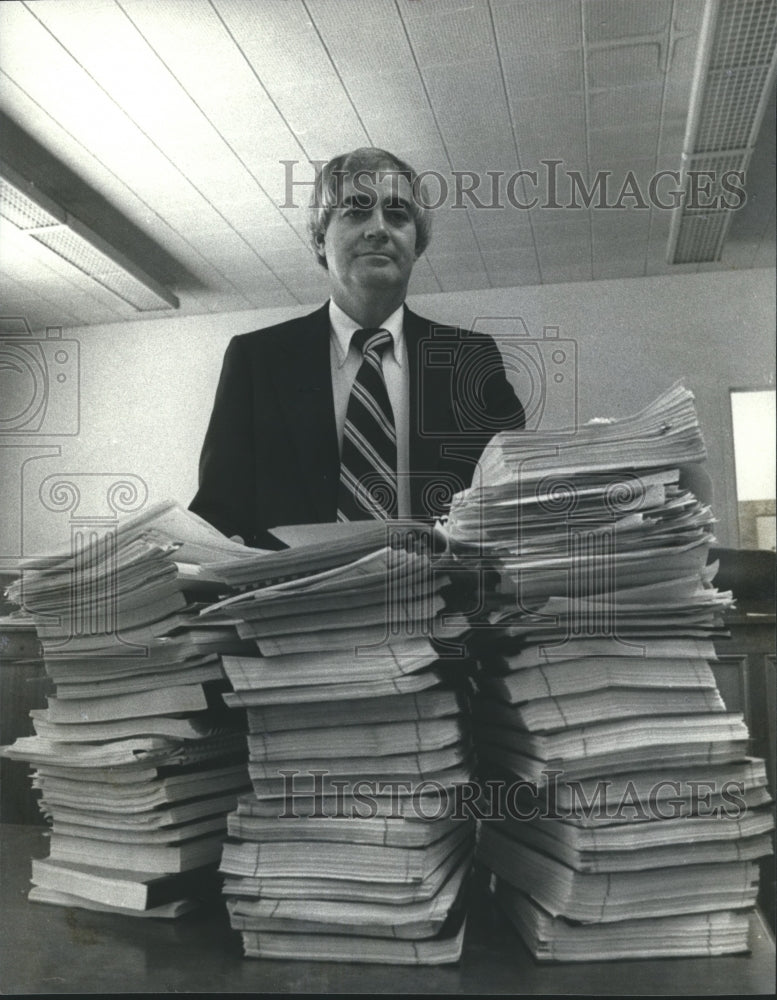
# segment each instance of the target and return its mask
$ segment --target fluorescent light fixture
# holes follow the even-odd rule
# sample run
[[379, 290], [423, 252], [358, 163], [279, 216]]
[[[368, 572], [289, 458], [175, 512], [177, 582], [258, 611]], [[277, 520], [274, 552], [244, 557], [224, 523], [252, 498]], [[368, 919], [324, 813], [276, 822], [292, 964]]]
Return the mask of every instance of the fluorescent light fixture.
[[32, 183], [0, 159], [0, 215], [38, 242], [139, 311], [148, 311], [179, 307], [179, 299], [158, 281], [146, 273], [105, 240], [43, 193]]

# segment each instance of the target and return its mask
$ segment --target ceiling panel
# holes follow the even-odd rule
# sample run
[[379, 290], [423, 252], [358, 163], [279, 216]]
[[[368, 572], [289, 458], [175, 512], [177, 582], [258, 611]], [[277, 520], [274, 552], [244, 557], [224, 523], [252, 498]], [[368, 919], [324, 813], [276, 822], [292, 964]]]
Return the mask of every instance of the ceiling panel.
[[583, 91], [584, 82], [582, 49], [578, 48], [558, 51], [540, 51], [523, 54], [519, 57], [507, 56], [500, 51], [503, 68], [509, 91], [517, 97], [524, 99], [541, 98], [551, 94], [579, 93]]
[[587, 0], [584, 4], [585, 32], [587, 40], [600, 41], [655, 34], [664, 31], [668, 25], [671, 16], [672, 4], [671, 0], [650, 0], [649, 4], [641, 0]]
[[508, 59], [512, 57], [521, 58], [524, 54], [580, 46], [582, 42], [581, 25], [581, 0], [492, 0], [491, 7], [502, 57]]
[[[196, 16], [181, 19], [178, 5], [161, 4], [156, 0], [141, 0], [125, 6], [127, 15], [170, 72], [188, 94], [249, 178], [253, 178], [257, 187], [257, 201], [267, 200], [269, 207], [281, 203], [284, 196], [284, 171], [278, 167], [281, 160], [294, 157], [306, 158], [304, 149], [299, 145], [257, 75], [232, 36], [227, 25], [213, 8], [206, 4], [197, 5]], [[251, 109], [252, 129], [245, 128], [247, 107]], [[208, 71], [203, 73], [203, 59], [207, 59]]]
[[663, 84], [664, 74], [661, 61], [662, 47], [658, 41], [647, 41], [634, 44], [624, 44], [615, 46], [593, 49], [587, 54], [587, 75], [588, 85], [592, 88], [603, 88], [644, 84]]
[[381, 0], [360, 0], [358, 7], [350, 4], [350, 13], [341, 0], [317, 0], [306, 7], [312, 23], [343, 80], [360, 76], [369, 77], [407, 73], [408, 66], [412, 64], [412, 54], [403, 22], [397, 15], [395, 5]]
[[436, 273], [427, 257], [424, 255], [417, 262], [412, 273], [409, 289], [409, 294], [415, 294], [432, 293], [441, 291], [441, 285]]
[[500, 65], [496, 60], [481, 64], [441, 65], [422, 69], [429, 96], [436, 111], [436, 118], [454, 170], [477, 170], [483, 173], [490, 169], [516, 170], [517, 163], [509, 113], [503, 89]]
[[539, 282], [539, 266], [536, 253], [533, 249], [513, 249], [508, 251], [488, 251], [483, 253], [483, 260], [490, 279], [495, 286], [531, 284]]
[[346, 149], [369, 144], [364, 129], [344, 89], [337, 71], [323, 44], [318, 31], [303, 3], [274, 0], [260, 5], [237, 0], [219, 0], [214, 6], [289, 128], [308, 159], [327, 159], [332, 156], [333, 137], [337, 137], [339, 148]]
[[593, 272], [590, 264], [583, 261], [577, 262], [554, 264], [541, 264], [541, 274], [543, 283], [550, 284], [593, 280]]
[[[266, 265], [239, 236], [236, 229], [242, 223], [246, 204], [266, 202], [269, 209], [275, 209], [267, 195], [233, 151], [120, 8], [103, 4], [94, 7], [85, 23], [76, 23], [69, 13], [70, 3], [54, 0], [35, 8], [36, 14], [79, 63], [97, 87], [111, 95], [120, 112], [125, 114], [201, 196], [203, 210], [211, 210], [223, 219], [223, 240], [230, 240], [236, 259], [251, 254], [260, 277], [266, 276]], [[113, 43], [109, 48], [100, 44], [103, 38], [111, 38]], [[207, 31], [208, 20], [200, 25]]]
[[613, 129], [623, 132], [632, 128], [635, 122], [660, 122], [663, 92], [663, 84], [641, 84], [624, 87], [613, 87], [607, 90], [598, 90], [590, 92], [588, 103], [588, 125], [592, 130]]
[[[0, 4], [0, 120], [17, 130], [2, 155], [20, 162], [44, 191], [148, 268], [180, 299], [180, 313], [244, 310], [254, 306], [315, 304], [327, 294], [327, 280], [306, 243], [307, 204], [316, 161], [364, 144], [387, 147], [429, 174], [429, 194], [441, 196], [433, 215], [433, 243], [416, 268], [411, 291], [424, 292], [693, 271], [708, 265], [667, 265], [666, 255], [672, 212], [659, 207], [639, 208], [625, 197], [617, 210], [549, 208], [547, 161], [558, 160], [557, 198], [566, 204], [571, 188], [565, 172], [576, 170], [589, 188], [600, 171], [610, 171], [609, 196], [614, 199], [629, 171], [644, 195], [657, 169], [680, 169], [704, 4], [696, 0], [426, 0], [160, 0], [14, 0]], [[18, 231], [0, 254], [0, 286], [5, 308], [26, 309], [38, 324], [70, 325], [165, 314], [139, 313]], [[734, 217], [720, 267], [769, 266], [774, 254], [774, 114], [770, 110], [749, 169], [747, 206]], [[537, 182], [512, 180], [511, 194], [539, 201], [530, 212], [508, 204], [506, 186], [517, 170], [537, 170]], [[481, 206], [458, 194], [453, 171], [474, 171]], [[31, 156], [20, 134], [46, 155]], [[486, 208], [495, 189], [499, 208]]]
[[453, 67], [494, 61], [497, 54], [489, 4], [463, 4], [457, 0], [437, 0], [433, 3], [419, 3], [414, 0], [399, 0], [398, 8], [416, 60], [423, 69], [446, 66]]

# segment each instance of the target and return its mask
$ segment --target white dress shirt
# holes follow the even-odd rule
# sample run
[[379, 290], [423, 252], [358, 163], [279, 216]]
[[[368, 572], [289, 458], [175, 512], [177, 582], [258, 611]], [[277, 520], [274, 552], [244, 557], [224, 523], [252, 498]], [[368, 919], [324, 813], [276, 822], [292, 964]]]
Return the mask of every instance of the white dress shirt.
[[[403, 306], [399, 306], [380, 326], [391, 334], [393, 344], [386, 348], [382, 356], [383, 374], [390, 403], [393, 411], [397, 442], [398, 517], [410, 517], [409, 444], [409, 374], [406, 343], [403, 328]], [[362, 327], [330, 299], [329, 306], [330, 330], [330, 360], [335, 416], [339, 448], [342, 452], [342, 438], [351, 388], [362, 362], [362, 353], [351, 345], [352, 335]]]

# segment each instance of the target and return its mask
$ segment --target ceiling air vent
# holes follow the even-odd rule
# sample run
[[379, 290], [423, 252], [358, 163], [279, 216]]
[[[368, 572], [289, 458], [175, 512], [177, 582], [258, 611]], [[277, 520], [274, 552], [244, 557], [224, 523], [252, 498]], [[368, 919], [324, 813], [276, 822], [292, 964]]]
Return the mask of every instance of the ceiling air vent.
[[746, 171], [764, 114], [777, 66], [777, 0], [707, 0], [684, 145], [682, 170], [683, 202], [673, 216], [667, 255], [670, 264], [719, 261], [737, 198], [722, 183], [734, 171], [745, 173], [745, 182], [737, 186], [746, 188]]

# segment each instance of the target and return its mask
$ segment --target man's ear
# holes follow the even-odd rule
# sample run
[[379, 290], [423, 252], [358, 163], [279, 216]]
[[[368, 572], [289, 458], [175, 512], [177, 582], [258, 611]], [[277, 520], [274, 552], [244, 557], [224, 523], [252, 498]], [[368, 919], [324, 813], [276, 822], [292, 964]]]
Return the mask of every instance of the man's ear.
[[318, 256], [325, 259], [326, 257], [325, 236], [322, 234], [317, 234], [315, 237], [315, 250]]

